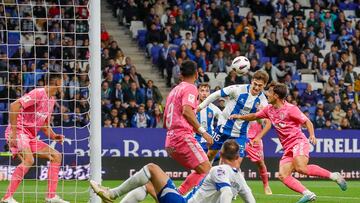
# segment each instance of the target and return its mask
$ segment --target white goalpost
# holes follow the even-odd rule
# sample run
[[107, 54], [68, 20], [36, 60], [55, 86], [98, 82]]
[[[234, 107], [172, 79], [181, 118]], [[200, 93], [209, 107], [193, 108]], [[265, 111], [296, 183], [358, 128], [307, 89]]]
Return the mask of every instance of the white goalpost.
[[[62, 161], [60, 167], [57, 194], [70, 202], [83, 202], [100, 203], [101, 201], [88, 186], [89, 179], [101, 182], [102, 171], [101, 166], [101, 51], [100, 27], [101, 23], [101, 0], [0, 0], [0, 199], [5, 195], [7, 183], [11, 178], [19, 162], [12, 158], [9, 149], [2, 149], [6, 145], [5, 130], [8, 124], [9, 110], [9, 104], [35, 88], [40, 88], [49, 83], [47, 76], [52, 72], [62, 73], [64, 95], [57, 96], [54, 111], [50, 120], [51, 126], [57, 134], [65, 134], [65, 140], [63, 146], [39, 133], [38, 138], [62, 154]], [[50, 162], [41, 161], [36, 158], [34, 164], [16, 190], [14, 197], [19, 202], [43, 202], [46, 195], [46, 187], [50, 165]]]
[[[100, 28], [101, 22], [101, 4], [100, 0], [90, 0], [90, 67], [92, 67], [90, 73], [90, 79], [91, 83], [90, 92], [90, 117], [93, 122], [91, 122], [90, 131], [90, 179], [97, 181], [99, 184], [101, 181], [101, 123], [98, 119], [101, 118], [101, 67], [100, 38], [101, 32]], [[100, 203], [101, 201], [99, 197], [91, 190], [90, 191], [91, 203]]]

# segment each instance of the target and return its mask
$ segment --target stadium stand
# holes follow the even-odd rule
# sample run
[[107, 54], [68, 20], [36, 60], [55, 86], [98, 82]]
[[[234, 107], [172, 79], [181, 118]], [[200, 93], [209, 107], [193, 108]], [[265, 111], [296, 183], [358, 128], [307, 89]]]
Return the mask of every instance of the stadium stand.
[[[257, 70], [262, 69], [268, 72], [271, 79], [285, 83], [289, 86], [290, 90], [288, 101], [299, 106], [307, 113], [318, 128], [334, 128], [339, 129], [360, 128], [359, 104], [360, 78], [360, 36], [359, 1], [312, 1], [306, 0], [292, 1], [288, 0], [260, 1], [245, 0], [241, 1], [166, 1], [162, 0], [152, 1], [117, 0], [109, 1], [113, 9], [113, 14], [121, 25], [128, 26], [133, 37], [158, 69], [161, 75], [168, 77], [167, 83], [169, 87], [177, 84], [178, 61], [189, 59], [196, 61], [209, 80], [208, 83], [214, 88], [218, 86], [222, 87], [233, 84], [246, 83], [251, 80], [251, 75]], [[244, 55], [252, 61], [250, 73], [244, 76], [237, 76], [228, 68], [233, 58], [240, 55]], [[172, 56], [170, 50], [176, 50], [176, 56]], [[337, 113], [339, 105], [342, 113]]]

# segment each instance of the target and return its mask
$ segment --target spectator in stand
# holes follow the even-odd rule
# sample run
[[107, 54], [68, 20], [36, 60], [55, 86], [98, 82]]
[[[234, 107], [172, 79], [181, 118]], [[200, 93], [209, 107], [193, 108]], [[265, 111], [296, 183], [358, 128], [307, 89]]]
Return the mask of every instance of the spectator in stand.
[[123, 104], [124, 102], [124, 92], [120, 83], [117, 83], [115, 86], [114, 90], [112, 92], [112, 99], [114, 100], [118, 100], [122, 102]]
[[190, 59], [197, 63], [197, 66], [202, 68], [204, 72], [205, 70], [206, 72], [206, 63], [204, 58], [202, 58], [201, 53], [199, 49], [196, 49], [195, 53], [195, 57], [194, 55], [193, 58], [189, 55]]
[[231, 70], [228, 75], [225, 79], [225, 83], [224, 86], [226, 87], [237, 84], [240, 84], [240, 78], [239, 78], [234, 70]]
[[210, 80], [207, 74], [203, 72], [205, 71], [201, 70], [203, 69], [199, 67], [198, 70], [198, 76], [197, 83], [199, 84], [204, 83], [208, 83]]
[[317, 102], [317, 95], [315, 91], [313, 91], [312, 86], [311, 84], [307, 84], [307, 88], [306, 89], [303, 93], [301, 97], [302, 97], [302, 104], [305, 106], [309, 106], [307, 107], [314, 106]]
[[244, 34], [247, 38], [247, 35], [250, 39], [255, 40], [255, 36], [254, 27], [247, 22], [249, 21], [245, 18], [243, 18], [240, 24], [236, 27], [235, 34], [237, 36], [244, 36]]
[[342, 130], [347, 129], [351, 129], [351, 127], [348, 119], [345, 117], [346, 118], [342, 118], [340, 125], [340, 126]]
[[146, 82], [144, 78], [143, 78], [141, 74], [137, 73], [136, 68], [133, 64], [130, 69], [129, 76], [130, 76], [130, 80], [131, 82], [135, 82], [136, 83], [136, 87], [139, 88], [144, 88], [146, 86]]
[[109, 88], [109, 83], [107, 81], [103, 81], [105, 82], [102, 82], [102, 86], [101, 97], [103, 99], [110, 99], [111, 97], [111, 91], [112, 93], [110, 86]]
[[325, 118], [323, 109], [317, 109], [316, 114], [315, 120], [314, 121], [314, 125], [315, 129], [323, 129], [326, 125], [325, 126], [326, 122], [326, 118]]
[[272, 5], [275, 12], [279, 12], [281, 15], [282, 16], [287, 16], [287, 15], [293, 8], [293, 3], [289, 0], [276, 0], [272, 2]]
[[259, 60], [260, 58], [260, 56], [258, 52], [257, 52], [254, 44], [250, 44], [249, 47], [248, 51], [245, 53], [245, 57], [246, 57], [251, 61], [253, 59]]
[[131, 120], [131, 127], [136, 128], [149, 128], [153, 127], [153, 118], [148, 115], [145, 111], [145, 105], [143, 104], [141, 104], [138, 109], [138, 112], [135, 114], [133, 116]]
[[148, 80], [147, 83], [147, 87], [145, 89], [145, 96], [146, 100], [151, 99], [158, 104], [161, 104], [163, 99], [162, 95], [161, 95], [160, 91], [157, 86], [154, 85], [152, 80]]
[[116, 41], [113, 41], [112, 40], [111, 45], [109, 49], [109, 57], [113, 59], [114, 58], [115, 58], [118, 51], [119, 50], [121, 50], [118, 45]]
[[[125, 128], [130, 127], [130, 123], [128, 118], [128, 114], [127, 113], [123, 113], [122, 115], [121, 113], [121, 117], [119, 123], [123, 123], [123, 124]], [[137, 110], [137, 109], [138, 108], [134, 109]]]
[[325, 23], [327, 29], [329, 29], [330, 33], [330, 34], [335, 32], [335, 30], [334, 23], [337, 17], [337, 16], [329, 11], [325, 12], [322, 12], [320, 15], [320, 20]]
[[222, 51], [218, 51], [216, 55], [215, 53], [215, 57], [212, 68], [211, 67], [211, 72], [217, 73], [222, 72], [226, 72], [226, 64], [227, 62]]
[[245, 54], [249, 49], [250, 44], [247, 40], [246, 35], [242, 35], [241, 38], [239, 45], [239, 50], [241, 55], [245, 55]]
[[198, 37], [196, 41], [197, 45], [197, 48], [201, 51], [205, 50], [205, 45], [208, 41], [206, 37], [206, 35], [205, 30], [204, 32], [203, 30], [199, 32]]
[[102, 127], [108, 128], [112, 128], [113, 126], [112, 125], [112, 121], [110, 117], [106, 117], [104, 121], [104, 126]]
[[356, 52], [355, 51], [353, 47], [354, 46], [350, 44], [348, 47], [347, 54], [348, 52], [349, 60], [349, 64], [350, 62], [353, 66], [357, 66], [358, 65]]
[[324, 129], [335, 130], [341, 130], [340, 126], [334, 123], [331, 123], [333, 122], [329, 119], [327, 119], [325, 125]]
[[266, 55], [270, 57], [277, 57], [278, 55], [279, 49], [278, 40], [276, 38], [276, 33], [274, 32], [272, 32], [269, 37], [270, 38], [267, 38]]
[[150, 27], [150, 30], [148, 30], [146, 38], [146, 40], [148, 44], [146, 45], [148, 56], [151, 56], [151, 51], [152, 47], [159, 44], [161, 39], [161, 34], [159, 30], [157, 28], [155, 23], [152, 23]]
[[[183, 60], [182, 58], [178, 58], [177, 61], [176, 65], [173, 67], [172, 74], [172, 85], [171, 83], [172, 87], [174, 85], [176, 85], [180, 83], [180, 68]], [[200, 69], [202, 70], [201, 67]]]
[[177, 64], [176, 54], [176, 50], [171, 50], [169, 56], [167, 57], [166, 66], [166, 70], [167, 74], [166, 83], [168, 87], [171, 87], [171, 80], [173, 73], [174, 72], [172, 72], [174, 68]]
[[357, 73], [353, 71], [353, 65], [349, 63], [346, 66], [345, 82], [346, 83], [354, 84], [354, 83], [357, 78]]
[[353, 110], [352, 109], [348, 109], [350, 110], [347, 110], [346, 117], [348, 120], [351, 128], [354, 129], [359, 129], [360, 127], [360, 120], [358, 116], [357, 118], [357, 116], [353, 114]]
[[160, 110], [159, 107], [155, 107], [154, 112], [154, 124], [155, 126], [153, 127], [158, 128], [163, 128], [163, 115]]
[[345, 110], [342, 110], [340, 105], [338, 104], [337, 104], [331, 114], [332, 122], [338, 125], [340, 125], [341, 122], [344, 117], [345, 119], [346, 113], [343, 111]]
[[105, 42], [109, 40], [109, 35], [107, 31], [106, 32], [106, 28], [104, 24], [101, 24], [101, 41], [105, 41]]
[[135, 100], [136, 102], [136, 104], [140, 104], [144, 103], [144, 97], [141, 92], [137, 86], [136, 82], [130, 82], [130, 88], [125, 91], [124, 100], [124, 101], [128, 103], [132, 100]]

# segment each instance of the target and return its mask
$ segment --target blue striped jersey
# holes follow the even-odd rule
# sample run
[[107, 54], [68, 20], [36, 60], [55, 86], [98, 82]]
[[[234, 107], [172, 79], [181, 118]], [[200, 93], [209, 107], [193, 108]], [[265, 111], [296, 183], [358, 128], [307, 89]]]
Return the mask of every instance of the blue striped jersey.
[[237, 119], [238, 120], [228, 120], [228, 117], [233, 114], [243, 114], [256, 113], [258, 106], [265, 106], [268, 104], [266, 96], [263, 92], [255, 96], [250, 93], [250, 85], [233, 85], [221, 89], [221, 97], [230, 97], [226, 104], [225, 108], [222, 113], [222, 116], [219, 117], [218, 124], [220, 133], [234, 137], [246, 136], [248, 131], [249, 126], [249, 122]]
[[[211, 135], [213, 135], [214, 127], [214, 119], [219, 117], [222, 113], [220, 109], [215, 105], [211, 103], [206, 107], [199, 112], [198, 111], [196, 115], [197, 119], [202, 127]], [[206, 141], [201, 135], [196, 133], [195, 136], [195, 137], [199, 143], [206, 143]]]

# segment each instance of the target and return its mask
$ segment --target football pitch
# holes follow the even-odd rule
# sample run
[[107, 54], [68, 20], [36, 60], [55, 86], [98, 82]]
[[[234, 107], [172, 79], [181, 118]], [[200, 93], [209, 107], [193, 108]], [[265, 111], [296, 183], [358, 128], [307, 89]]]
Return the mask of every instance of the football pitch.
[[[360, 203], [360, 181], [348, 181], [348, 190], [345, 192], [341, 191], [337, 185], [333, 182], [327, 181], [302, 181], [310, 190], [316, 193], [318, 197], [316, 202], [327, 203]], [[280, 181], [270, 181], [270, 185], [274, 194], [270, 196], [264, 195], [261, 181], [248, 181], [249, 185], [252, 189], [257, 202], [260, 203], [292, 203], [297, 201], [301, 196], [285, 187]], [[89, 188], [88, 182], [84, 181], [60, 181], [59, 183], [58, 192], [64, 199], [73, 203], [87, 203], [90, 195], [88, 194]], [[27, 203], [44, 202], [44, 194], [46, 190], [47, 181], [41, 181], [25, 180], [25, 183], [20, 186], [14, 197], [19, 202]], [[2, 197], [5, 193], [8, 181], [0, 181], [0, 196]], [[104, 181], [103, 186], [114, 187], [116, 186], [122, 181]], [[144, 202], [146, 203], [150, 203], [154, 202], [149, 195]], [[238, 203], [242, 202], [239, 198], [234, 202]], [[182, 181], [176, 181], [178, 186]]]

